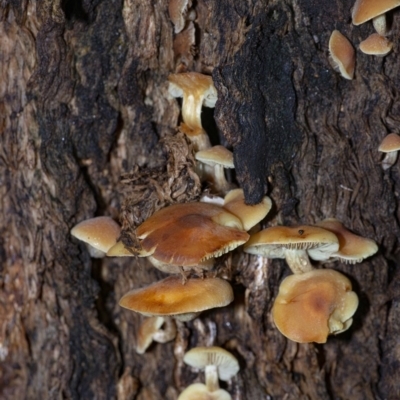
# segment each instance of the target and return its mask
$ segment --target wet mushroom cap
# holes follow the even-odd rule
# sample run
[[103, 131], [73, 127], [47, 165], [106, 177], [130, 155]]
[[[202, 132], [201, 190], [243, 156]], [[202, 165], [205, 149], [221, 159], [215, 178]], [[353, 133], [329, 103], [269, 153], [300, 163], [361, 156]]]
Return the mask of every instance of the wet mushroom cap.
[[212, 365], [217, 367], [218, 377], [220, 380], [227, 381], [237, 374], [240, 368], [237, 359], [228, 351], [220, 347], [213, 346], [211, 347], [197, 347], [192, 349], [185, 353], [183, 360], [185, 363], [195, 368], [203, 369], [208, 366]]
[[349, 40], [342, 34], [338, 30], [334, 30], [331, 35], [329, 42], [329, 50], [332, 62], [333, 62], [335, 69], [337, 69], [343, 77], [350, 80], [353, 79], [355, 67], [355, 52], [354, 48]]
[[227, 149], [224, 146], [218, 145], [204, 150], [200, 151], [195, 154], [195, 158], [199, 161], [211, 166], [221, 165], [225, 168], [234, 168], [233, 156], [232, 152]]
[[233, 301], [233, 291], [231, 286], [227, 281], [217, 278], [208, 278], [204, 279], [190, 278], [183, 286], [181, 277], [177, 276], [171, 276], [161, 281], [154, 283], [147, 287], [133, 290], [123, 296], [119, 303], [120, 306], [147, 316], [176, 316], [182, 314], [198, 313], [208, 309], [226, 306]]
[[334, 218], [330, 219], [327, 219], [318, 223], [316, 225], [332, 232], [337, 236], [339, 243], [339, 250], [330, 256], [337, 257], [341, 260], [350, 263], [355, 263], [360, 262], [364, 259], [373, 255], [378, 251], [378, 246], [373, 240], [359, 236], [347, 230], [341, 222]]
[[195, 266], [210, 258], [217, 257], [239, 246], [247, 241], [249, 236], [243, 229], [240, 219], [216, 204], [200, 203], [193, 203], [175, 204], [159, 211], [138, 227], [137, 234], [144, 252], [159, 261], [165, 264], [183, 266]]
[[280, 285], [279, 292], [272, 309], [272, 314], [275, 324], [280, 332], [289, 339], [301, 343], [306, 343], [310, 342], [325, 343], [329, 334], [339, 333], [348, 328], [352, 322], [352, 317], [358, 307], [358, 297], [351, 289], [351, 283], [345, 276], [334, 270], [322, 269], [324, 270], [315, 270], [299, 275], [289, 275]]
[[120, 234], [121, 228], [111, 217], [101, 216], [82, 221], [71, 229], [71, 235], [86, 243], [95, 249], [105, 253], [114, 245], [115, 245]]
[[352, 15], [352, 21], [354, 25], [359, 25], [371, 19], [381, 15], [387, 12], [400, 5], [400, 0], [356, 0], [353, 8]]
[[384, 56], [388, 54], [392, 49], [393, 43], [389, 41], [386, 37], [382, 36], [377, 33], [373, 33], [366, 39], [360, 43], [360, 50], [364, 53], [368, 55]]
[[378, 151], [386, 153], [400, 150], [400, 137], [399, 135], [395, 133], [391, 133], [386, 136], [382, 141], [378, 149]]
[[222, 389], [219, 389], [215, 391], [210, 392], [205, 384], [199, 383], [195, 383], [186, 388], [183, 392], [179, 395], [178, 400], [231, 400], [232, 398], [230, 394], [226, 391]]
[[247, 232], [249, 230], [266, 217], [272, 206], [272, 203], [270, 198], [266, 196], [263, 198], [261, 202], [255, 205], [246, 205], [245, 200], [244, 193], [242, 189], [234, 189], [227, 193], [224, 200], [224, 209], [228, 210], [231, 213], [239, 217], [242, 222], [244, 228]]

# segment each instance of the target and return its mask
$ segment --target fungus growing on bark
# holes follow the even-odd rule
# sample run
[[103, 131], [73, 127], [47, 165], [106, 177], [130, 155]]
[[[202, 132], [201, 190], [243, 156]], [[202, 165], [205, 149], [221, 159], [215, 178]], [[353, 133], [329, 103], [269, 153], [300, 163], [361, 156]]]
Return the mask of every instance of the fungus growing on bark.
[[393, 44], [385, 37], [377, 33], [373, 33], [366, 39], [360, 43], [360, 50], [364, 53], [368, 55], [373, 55], [382, 57], [388, 54], [392, 50]]
[[120, 234], [121, 228], [112, 218], [105, 216], [101, 216], [82, 221], [71, 229], [71, 235], [86, 243], [88, 249], [91, 257], [98, 258], [104, 257], [110, 248], [115, 245]]
[[[136, 352], [139, 354], [143, 354], [151, 344], [154, 341], [161, 343], [165, 343], [174, 339], [176, 335], [176, 326], [174, 321], [169, 317], [156, 316], [148, 318], [143, 322], [139, 328], [137, 336]], [[165, 325], [165, 329], [161, 329], [163, 325]]]
[[222, 389], [218, 389], [212, 392], [208, 389], [206, 385], [199, 383], [195, 383], [186, 388], [183, 392], [179, 395], [178, 400], [232, 400], [231, 395], [226, 391]]
[[[337, 236], [339, 243], [339, 248], [337, 252], [333, 253], [330, 257], [335, 257], [346, 263], [354, 264], [360, 262], [366, 258], [371, 256], [378, 251], [378, 246], [373, 240], [356, 235], [345, 228], [345, 227], [339, 220], [331, 218], [317, 223], [317, 226], [321, 227], [332, 232]], [[313, 258], [312, 253], [309, 257]]]
[[334, 30], [331, 35], [329, 42], [329, 48], [330, 56], [334, 69], [338, 71], [345, 78], [350, 80], [353, 79], [355, 67], [355, 52], [353, 47], [349, 40], [342, 34], [338, 30]]
[[168, 10], [169, 14], [171, 20], [174, 25], [174, 30], [176, 34], [182, 31], [185, 25], [186, 17], [188, 10], [192, 4], [192, 0], [169, 0]]
[[358, 297], [352, 290], [351, 282], [342, 274], [333, 270], [324, 269], [315, 270], [299, 275], [291, 275], [284, 279], [280, 286], [278, 295], [272, 309], [272, 314], [275, 324], [280, 332], [289, 339], [301, 343], [306, 343], [310, 342], [325, 343], [329, 334], [337, 334], [346, 330], [351, 326], [353, 316], [358, 306]]
[[400, 136], [395, 133], [391, 133], [384, 138], [379, 146], [378, 151], [386, 153], [382, 161], [382, 168], [385, 170], [389, 168], [394, 165], [397, 159], [398, 153], [400, 149]]
[[184, 356], [183, 361], [187, 364], [195, 368], [204, 369], [205, 371], [205, 383], [207, 388], [211, 393], [219, 389], [219, 385], [218, 380], [228, 381], [239, 372], [239, 365], [237, 359], [232, 354], [220, 347], [212, 346], [214, 347], [197, 347], [190, 350]]
[[168, 76], [169, 84], [169, 93], [174, 97], [183, 97], [182, 108], [182, 114], [183, 122], [180, 127], [181, 131], [185, 133], [194, 145], [196, 150], [202, 150], [211, 147], [209, 139], [201, 124], [201, 114], [202, 106], [210, 107], [214, 107], [217, 100], [217, 92], [211, 77], [209, 76], [194, 72], [187, 72], [189, 73], [172, 74]]
[[255, 205], [247, 205], [245, 202], [244, 191], [241, 189], [234, 189], [227, 193], [224, 199], [224, 203], [223, 207], [231, 213], [238, 217], [241, 221], [245, 230], [248, 231], [266, 217], [272, 206], [272, 203], [270, 198], [266, 196], [263, 198], [261, 202]]
[[207, 175], [205, 179], [210, 179], [214, 190], [217, 193], [225, 194], [229, 189], [230, 186], [228, 182], [225, 177], [224, 169], [227, 168], [234, 169], [233, 156], [232, 152], [227, 149], [224, 146], [218, 145], [204, 150], [200, 151], [195, 154], [195, 158], [202, 163], [211, 167], [213, 167], [212, 173]]
[[250, 236], [244, 231], [242, 223], [239, 218], [217, 205], [199, 202], [193, 203], [174, 204], [158, 211], [137, 228], [137, 236], [146, 255], [162, 264], [180, 267], [194, 267], [207, 260], [224, 254], [246, 242]]
[[359, 25], [374, 18], [386, 13], [396, 7], [400, 5], [400, 0], [356, 0], [352, 12], [352, 21], [354, 25]]
[[265, 229], [251, 236], [249, 240], [244, 246], [244, 251], [251, 254], [261, 255], [268, 258], [285, 258], [288, 264], [293, 273], [300, 274], [311, 271], [314, 269], [309, 260], [308, 252], [312, 250], [314, 255], [315, 259], [321, 259], [322, 254], [331, 254], [337, 251], [339, 247], [339, 243], [335, 234], [322, 228], [303, 225], [294, 227], [276, 226]]

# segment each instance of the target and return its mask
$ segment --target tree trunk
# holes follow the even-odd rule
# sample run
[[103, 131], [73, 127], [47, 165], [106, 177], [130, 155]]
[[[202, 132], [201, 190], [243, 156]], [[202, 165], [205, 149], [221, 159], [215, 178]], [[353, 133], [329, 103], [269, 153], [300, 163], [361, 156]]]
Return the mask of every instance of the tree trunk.
[[[239, 358], [242, 371], [225, 386], [235, 399], [400, 399], [400, 344], [399, 209], [400, 174], [398, 164], [383, 172], [377, 147], [387, 133], [398, 132], [400, 103], [399, 54], [396, 50], [382, 59], [357, 52], [355, 80], [344, 80], [329, 64], [328, 43], [331, 32], [338, 28], [356, 46], [374, 30], [370, 22], [357, 27], [351, 24], [352, 0], [210, 1], [196, 0], [190, 8], [193, 21], [187, 21], [184, 32], [176, 35], [168, 13], [168, 1], [115, 0], [3, 1], [0, 7], [0, 158], [1, 202], [0, 225], [0, 398], [5, 399], [175, 399], [188, 384], [204, 379], [181, 361], [185, 351], [198, 345], [220, 345]], [[201, 189], [193, 170], [193, 157], [187, 142], [177, 131], [180, 104], [167, 94], [167, 74], [178, 71], [196, 71], [212, 75], [219, 94], [215, 112], [203, 110], [204, 123], [213, 141], [230, 145], [234, 151], [237, 181], [244, 189], [248, 203], [257, 203], [267, 191], [274, 205], [263, 225], [312, 223], [334, 216], [358, 234], [374, 239], [379, 245], [380, 253], [355, 266], [332, 261], [328, 266], [348, 275], [361, 301], [351, 328], [322, 345], [293, 343], [281, 335], [274, 326], [270, 311], [282, 278], [290, 273], [284, 262], [264, 260], [237, 251], [220, 259], [217, 274], [231, 281], [236, 295], [234, 305], [204, 313], [194, 321], [178, 325], [178, 335], [174, 342], [153, 345], [143, 356], [134, 352], [141, 316], [118, 307], [118, 300], [130, 289], [144, 286], [164, 277], [144, 259], [91, 259], [85, 247], [70, 236], [69, 231], [78, 222], [96, 215], [109, 215], [122, 222], [126, 240], [134, 240], [134, 228], [157, 209], [172, 202], [198, 199]], [[395, 40], [400, 31], [400, 11], [394, 9], [390, 40]]]

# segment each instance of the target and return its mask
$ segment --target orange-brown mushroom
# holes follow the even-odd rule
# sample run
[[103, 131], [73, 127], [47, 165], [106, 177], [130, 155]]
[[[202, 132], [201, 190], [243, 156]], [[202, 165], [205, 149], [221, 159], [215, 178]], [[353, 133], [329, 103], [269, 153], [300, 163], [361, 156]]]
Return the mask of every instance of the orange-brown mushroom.
[[339, 71], [342, 76], [343, 77], [350, 80], [353, 79], [355, 67], [355, 53], [354, 48], [349, 40], [341, 33], [337, 30], [334, 30], [331, 35], [329, 42], [329, 50], [331, 59], [335, 70]]
[[391, 133], [384, 138], [379, 146], [378, 151], [385, 153], [385, 156], [382, 161], [382, 168], [385, 170], [389, 168], [394, 165], [397, 159], [398, 153], [400, 149], [400, 136], [395, 133]]
[[385, 37], [377, 33], [373, 33], [366, 39], [360, 43], [360, 50], [364, 53], [368, 55], [373, 55], [382, 57], [388, 54], [392, 50], [393, 44]]

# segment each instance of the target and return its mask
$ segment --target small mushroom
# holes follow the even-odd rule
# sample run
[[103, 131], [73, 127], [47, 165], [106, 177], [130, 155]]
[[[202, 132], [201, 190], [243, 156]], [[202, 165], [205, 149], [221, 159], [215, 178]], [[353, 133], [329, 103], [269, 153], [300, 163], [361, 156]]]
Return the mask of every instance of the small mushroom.
[[[373, 240], [356, 235], [348, 230], [339, 220], [332, 218], [317, 223], [317, 226], [321, 227], [332, 232], [337, 236], [339, 243], [339, 247], [338, 251], [328, 256], [330, 257], [334, 257], [346, 263], [353, 264], [361, 262], [366, 258], [371, 256], [378, 251], [378, 246]], [[326, 257], [320, 258], [314, 258], [310, 250], [309, 254], [311, 258], [322, 260], [326, 260]]]
[[352, 21], [354, 25], [359, 25], [374, 18], [386, 13], [396, 7], [400, 5], [400, 0], [356, 0], [352, 12]]
[[329, 42], [329, 48], [330, 56], [334, 69], [338, 71], [344, 78], [349, 80], [353, 79], [355, 67], [355, 52], [353, 47], [350, 41], [342, 34], [338, 30], [334, 30], [331, 35]]
[[207, 389], [211, 392], [217, 391], [219, 388], [218, 380], [228, 381], [239, 372], [239, 364], [236, 358], [230, 353], [222, 348], [215, 346], [212, 347], [197, 347], [190, 350], [184, 356], [183, 361], [194, 368], [205, 369], [205, 382]]
[[208, 278], [202, 279], [194, 278], [187, 281], [183, 286], [180, 277], [175, 276], [171, 276], [161, 281], [152, 284], [144, 288], [136, 289], [129, 292], [121, 298], [119, 305], [130, 310], [141, 313], [146, 316], [171, 316], [182, 321], [187, 321], [193, 319], [203, 311], [214, 308], [223, 307], [229, 304], [233, 301], [233, 291], [231, 285], [225, 280], [218, 278]]
[[366, 39], [360, 43], [360, 49], [364, 54], [371, 55], [380, 56], [382, 57], [388, 54], [392, 50], [393, 44], [385, 37], [377, 33], [373, 33]]
[[291, 275], [284, 279], [280, 285], [279, 292], [272, 309], [273, 320], [279, 331], [286, 337], [295, 342], [304, 343], [314, 342], [325, 343], [329, 334], [337, 334], [346, 330], [351, 326], [353, 316], [358, 306], [358, 297], [352, 290], [351, 282], [343, 275], [337, 271], [326, 269], [318, 269], [299, 275]]
[[217, 92], [211, 77], [209, 76], [194, 72], [172, 74], [168, 76], [169, 84], [169, 93], [174, 97], [183, 97], [182, 108], [182, 113], [183, 123], [180, 128], [189, 138], [197, 151], [206, 149], [211, 147], [208, 136], [202, 127], [201, 118], [202, 105], [213, 108], [217, 100]]
[[[176, 335], [176, 326], [174, 321], [169, 317], [156, 316], [148, 318], [143, 322], [139, 328], [137, 336], [137, 340], [136, 351], [139, 354], [144, 354], [147, 349], [153, 341], [160, 343], [165, 343], [174, 339]], [[160, 328], [165, 325], [164, 329]]]
[[174, 25], [174, 30], [176, 34], [182, 31], [185, 25], [186, 17], [188, 10], [192, 4], [192, 0], [169, 0], [168, 10], [169, 14], [171, 20]]
[[144, 253], [164, 265], [169, 265], [179, 267], [195, 267], [209, 259], [222, 255], [234, 249], [247, 241], [249, 236], [244, 230], [242, 223], [239, 218], [218, 205], [200, 202], [175, 204], [158, 211], [137, 228], [136, 232]]
[[207, 386], [201, 383], [196, 383], [189, 386], [179, 395], [178, 400], [232, 400], [231, 396], [228, 392], [223, 389], [218, 389], [211, 392], [207, 387]]
[[88, 249], [92, 258], [100, 258], [104, 257], [109, 249], [116, 244], [117, 240], [120, 235], [121, 227], [113, 219], [107, 216], [101, 216], [82, 221], [71, 229], [71, 235], [86, 243]]
[[308, 251], [313, 251], [316, 257], [321, 253], [329, 255], [337, 251], [339, 247], [339, 243], [335, 234], [325, 229], [311, 226], [302, 225], [294, 227], [276, 226], [265, 229], [251, 236], [249, 240], [244, 246], [244, 251], [251, 254], [261, 255], [268, 258], [285, 258], [290, 268], [294, 274], [300, 274], [311, 271], [314, 269], [309, 260]]
[[224, 168], [234, 169], [233, 156], [232, 152], [227, 149], [224, 146], [218, 145], [208, 149], [202, 150], [195, 154], [195, 158], [202, 163], [211, 167], [213, 167], [212, 173], [206, 178], [211, 179], [211, 183], [216, 193], [224, 194], [229, 190], [230, 186], [228, 182], [225, 177]]
[[400, 136], [395, 133], [391, 133], [384, 138], [379, 146], [378, 151], [386, 153], [382, 161], [382, 168], [385, 170], [389, 168], [394, 165], [397, 159], [398, 153], [400, 149]]

